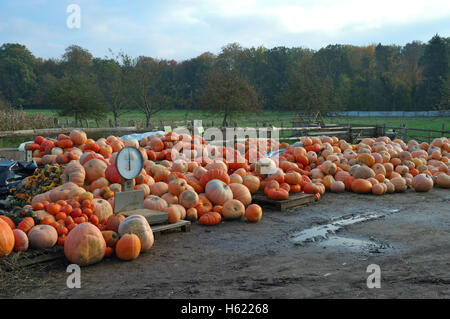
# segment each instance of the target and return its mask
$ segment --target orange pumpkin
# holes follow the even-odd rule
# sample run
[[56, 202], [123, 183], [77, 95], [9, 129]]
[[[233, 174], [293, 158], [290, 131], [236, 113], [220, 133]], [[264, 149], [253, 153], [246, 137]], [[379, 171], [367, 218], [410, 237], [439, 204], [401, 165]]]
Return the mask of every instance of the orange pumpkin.
[[365, 179], [356, 179], [352, 182], [351, 187], [352, 191], [356, 193], [367, 193], [371, 192], [372, 188], [372, 186], [371, 182]]
[[119, 239], [119, 236], [117, 232], [110, 230], [105, 230], [107, 231], [102, 231], [102, 235], [104, 239], [107, 246], [110, 247], [114, 247]]
[[124, 234], [117, 243], [115, 248], [115, 252], [117, 257], [122, 260], [132, 260], [136, 259], [140, 255], [141, 249], [141, 242], [138, 236], [134, 234]]
[[262, 209], [259, 205], [255, 204], [252, 204], [248, 206], [245, 211], [245, 216], [248, 221], [253, 222], [258, 222], [262, 217]]
[[241, 201], [235, 199], [231, 199], [226, 201], [223, 205], [222, 212], [222, 216], [226, 219], [238, 219], [245, 215], [245, 207]]
[[203, 225], [216, 225], [220, 223], [222, 218], [220, 214], [215, 212], [208, 212], [200, 217], [199, 219], [199, 223]]
[[232, 191], [233, 195], [233, 198], [238, 200], [240, 201], [246, 206], [250, 205], [252, 201], [252, 197], [250, 192], [246, 186], [241, 184], [232, 183], [229, 186]]
[[199, 199], [198, 195], [195, 191], [191, 190], [185, 190], [185, 191], [181, 193], [179, 200], [180, 204], [187, 209], [192, 208], [198, 205], [199, 201]]
[[11, 253], [14, 248], [15, 239], [13, 231], [9, 225], [2, 219], [0, 219], [0, 257], [2, 257]]
[[118, 231], [121, 236], [128, 233], [134, 234], [138, 236], [141, 242], [141, 252], [147, 251], [152, 247], [154, 243], [154, 239], [153, 232], [147, 220], [143, 216], [139, 215], [131, 215], [120, 223]]

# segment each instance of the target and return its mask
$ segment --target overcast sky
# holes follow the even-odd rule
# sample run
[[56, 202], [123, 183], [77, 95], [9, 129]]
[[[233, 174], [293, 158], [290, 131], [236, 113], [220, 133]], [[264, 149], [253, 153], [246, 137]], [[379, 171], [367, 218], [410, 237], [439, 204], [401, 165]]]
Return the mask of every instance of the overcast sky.
[[[204, 52], [219, 53], [222, 46], [232, 42], [239, 42], [243, 47], [262, 46], [269, 48], [280, 46], [319, 49], [329, 44], [369, 45], [375, 43], [403, 45], [414, 40], [426, 42], [436, 33], [442, 36], [450, 37], [450, 0], [317, 0], [313, 1], [293, 0], [268, 1], [264, 0], [160, 0], [76, 0], [0, 0], [0, 44], [9, 42], [25, 44], [36, 57], [51, 58], [60, 58], [67, 46], [77, 44], [87, 49], [96, 57], [109, 56], [109, 47], [115, 52], [123, 51], [133, 57], [143, 55], [159, 58], [174, 59], [179, 61], [195, 57]], [[77, 4], [80, 9], [80, 28], [69, 28], [67, 22], [69, 15], [67, 9], [70, 4]]]

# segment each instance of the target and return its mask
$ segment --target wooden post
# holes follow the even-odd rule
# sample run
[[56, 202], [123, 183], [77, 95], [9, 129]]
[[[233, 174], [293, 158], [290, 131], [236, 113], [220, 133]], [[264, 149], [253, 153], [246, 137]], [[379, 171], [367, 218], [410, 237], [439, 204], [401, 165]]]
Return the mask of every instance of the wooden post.
[[112, 119], [110, 119], [108, 120], [109, 124], [109, 127], [112, 128], [113, 126]]
[[66, 127], [69, 127], [70, 123], [69, 124], [69, 119], [66, 119]]
[[444, 137], [445, 135], [445, 122], [444, 124], [443, 122], [442, 127], [441, 137]]
[[54, 125], [55, 127], [59, 127], [59, 122], [58, 118], [54, 118]]
[[383, 132], [382, 136], [386, 136], [386, 123], [384, 123], [383, 128]]
[[403, 140], [406, 141], [407, 139], [407, 125], [405, 124], [403, 124], [404, 132], [403, 136]]
[[428, 143], [431, 143], [432, 133], [431, 134], [431, 129], [429, 129], [428, 132]]
[[350, 124], [348, 126], [348, 137], [349, 143], [353, 143], [352, 128]]
[[86, 128], [89, 128], [89, 124], [88, 119], [85, 120], [86, 124]]

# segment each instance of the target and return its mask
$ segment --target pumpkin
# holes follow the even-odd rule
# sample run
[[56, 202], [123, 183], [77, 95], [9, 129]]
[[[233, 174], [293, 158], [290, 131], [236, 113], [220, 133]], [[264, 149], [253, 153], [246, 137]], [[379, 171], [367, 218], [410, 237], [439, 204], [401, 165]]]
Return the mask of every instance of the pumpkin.
[[115, 252], [117, 257], [122, 260], [132, 260], [136, 259], [140, 255], [141, 249], [141, 242], [138, 236], [134, 234], [124, 234], [117, 243], [115, 248]]
[[110, 247], [114, 247], [119, 239], [119, 235], [116, 231], [110, 230], [106, 230], [101, 232], [107, 246]]
[[72, 141], [74, 145], [81, 145], [86, 143], [87, 141], [87, 136], [85, 132], [80, 130], [72, 130], [69, 136]]
[[390, 182], [394, 185], [396, 193], [397, 192], [402, 192], [406, 191], [408, 187], [407, 188], [406, 180], [402, 177], [395, 177], [390, 180]]
[[2, 257], [9, 254], [13, 251], [15, 243], [15, 239], [13, 231], [9, 225], [2, 219], [0, 219], [0, 257]]
[[122, 236], [125, 234], [130, 233], [134, 234], [138, 236], [141, 242], [141, 252], [147, 251], [153, 246], [154, 242], [154, 238], [153, 233], [149, 224], [147, 220], [143, 216], [139, 215], [133, 215], [126, 218], [120, 225], [118, 230], [120, 235]]
[[222, 218], [220, 214], [216, 212], [208, 212], [200, 217], [199, 219], [199, 223], [203, 225], [216, 225], [220, 223]]
[[151, 194], [150, 187], [146, 184], [139, 184], [134, 187], [135, 190], [142, 190], [144, 193], [144, 197], [146, 197]]
[[341, 193], [345, 191], [345, 185], [343, 181], [334, 181], [330, 186], [330, 191], [336, 193]]
[[197, 209], [193, 207], [188, 209], [187, 208], [186, 215], [186, 219], [190, 221], [195, 221], [199, 218], [198, 217]]
[[15, 229], [13, 230], [14, 238], [14, 243], [15, 241], [14, 247], [14, 251], [25, 251], [27, 250], [29, 245], [29, 241], [27, 236], [26, 233], [19, 229]]
[[[375, 172], [369, 167], [367, 166], [357, 166], [354, 170], [350, 172], [353, 177], [355, 177], [355, 179], [365, 179], [376, 176]], [[352, 169], [354, 167], [353, 165]]]
[[182, 213], [180, 209], [176, 205], [172, 205], [165, 209], [168, 214], [168, 222], [171, 223], [175, 223], [181, 220], [182, 218]]
[[233, 194], [231, 189], [230, 188], [226, 183], [221, 180], [217, 179], [214, 179], [209, 181], [206, 185], [205, 189], [205, 193], [207, 197], [213, 204], [218, 205], [222, 205], [228, 200], [233, 198]]
[[112, 183], [116, 183], [120, 184], [122, 180], [121, 176], [118, 171], [116, 165], [110, 164], [105, 170], [105, 177]]
[[42, 249], [49, 248], [53, 247], [57, 242], [58, 234], [56, 230], [53, 226], [47, 225], [36, 225], [27, 233], [30, 247], [38, 249]]
[[422, 173], [415, 176], [412, 180], [412, 188], [417, 192], [426, 192], [430, 191], [433, 187], [434, 183], [432, 177]]
[[222, 214], [225, 219], [238, 219], [245, 215], [245, 207], [241, 201], [235, 199], [231, 199], [226, 201], [223, 205], [222, 210]]
[[436, 183], [439, 187], [444, 188], [450, 188], [450, 175], [447, 175], [447, 174], [443, 172], [438, 175], [437, 175], [436, 179]]
[[109, 215], [105, 228], [106, 230], [110, 230], [116, 232], [118, 232], [118, 228], [120, 224], [125, 218], [125, 216], [121, 214], [114, 214], [110, 216]]
[[113, 216], [113, 210], [110, 204], [107, 200], [99, 198], [96, 198], [92, 201], [95, 206], [94, 214], [97, 216], [100, 221], [105, 220], [107, 220], [112, 214]]
[[252, 201], [252, 197], [250, 192], [246, 186], [241, 184], [232, 183], [229, 186], [232, 191], [233, 195], [233, 199], [236, 199], [243, 203], [245, 207], [246, 206], [250, 205]]
[[[72, 182], [68, 182], [55, 188], [49, 191], [48, 192], [48, 201], [56, 203], [59, 200], [64, 200], [68, 199], [73, 198], [84, 193], [85, 189], [79, 186]], [[33, 205], [33, 200], [32, 203]]]
[[104, 177], [100, 177], [100, 178], [92, 182], [89, 186], [89, 190], [93, 191], [96, 189], [102, 189], [108, 186], [109, 186], [109, 181]]
[[64, 252], [67, 259], [72, 263], [82, 266], [86, 266], [100, 262], [104, 257], [106, 249], [106, 243], [100, 230], [91, 223], [86, 222], [78, 225], [70, 231], [66, 238], [64, 245]]
[[168, 183], [168, 191], [172, 194], [176, 196], [178, 196], [182, 193], [187, 189], [187, 181], [181, 178], [177, 178], [172, 180]]
[[259, 190], [260, 186], [260, 181], [258, 177], [256, 176], [251, 175], [247, 175], [243, 177], [243, 185], [245, 185], [249, 190], [251, 194], [253, 194], [257, 192]]
[[199, 195], [199, 204], [195, 207], [197, 210], [198, 216], [201, 216], [209, 212], [213, 209], [213, 206], [210, 200], [203, 194], [204, 195]]
[[102, 160], [100, 159], [95, 158], [86, 162], [83, 166], [85, 170], [86, 174], [86, 180], [89, 184], [90, 183], [100, 178], [101, 177], [105, 177], [105, 172], [108, 165]]
[[226, 171], [222, 169], [215, 168], [210, 170], [209, 170], [201, 176], [200, 181], [199, 179], [200, 183], [205, 188], [209, 181], [216, 179], [216, 180], [220, 180], [226, 184], [230, 184], [230, 178]]
[[377, 183], [379, 184], [372, 185], [372, 193], [375, 195], [382, 195], [387, 192], [387, 185], [383, 183]]
[[245, 216], [248, 221], [253, 222], [257, 222], [261, 219], [262, 215], [262, 209], [259, 205], [255, 204], [252, 204], [248, 206], [245, 211]]
[[[151, 195], [152, 194], [157, 196], [161, 196], [164, 194], [168, 192], [168, 184], [164, 182], [160, 181], [161, 182], [157, 182], [150, 186]], [[156, 179], [155, 180], [156, 182]]]
[[240, 184], [244, 183], [243, 182], [242, 176], [239, 175], [235, 173], [234, 173], [230, 175], [230, 184], [236, 183]]
[[351, 186], [351, 190], [356, 193], [367, 193], [371, 192], [372, 188], [372, 186], [371, 182], [365, 179], [360, 178], [356, 178], [352, 183]]
[[198, 180], [200, 180], [203, 174], [205, 174], [207, 171], [204, 167], [200, 166], [196, 167], [195, 167], [193, 171], [194, 177]]
[[0, 219], [1, 219], [9, 225], [11, 229], [15, 229], [16, 227], [14, 221], [10, 218], [6, 216], [2, 215], [0, 215]]
[[182, 193], [181, 194], [179, 200], [180, 204], [187, 209], [192, 208], [198, 205], [199, 201], [199, 199], [198, 195], [195, 191], [191, 190], [186, 190]]
[[18, 224], [17, 229], [18, 229], [22, 230], [24, 233], [28, 233], [35, 224], [34, 219], [31, 217], [26, 217]]
[[72, 182], [77, 185], [79, 186], [83, 186], [85, 179], [85, 175], [86, 175], [84, 167], [81, 165], [79, 161], [75, 160], [69, 163], [66, 167], [62, 175], [61, 176], [61, 181], [63, 184], [68, 182]]
[[168, 206], [168, 202], [167, 202], [163, 199], [161, 197], [155, 196], [148, 196], [144, 201], [144, 208], [152, 210], [160, 211], [164, 211]]
[[285, 174], [284, 181], [291, 185], [293, 185], [300, 184], [302, 180], [301, 174], [300, 174], [297, 172], [290, 172]]

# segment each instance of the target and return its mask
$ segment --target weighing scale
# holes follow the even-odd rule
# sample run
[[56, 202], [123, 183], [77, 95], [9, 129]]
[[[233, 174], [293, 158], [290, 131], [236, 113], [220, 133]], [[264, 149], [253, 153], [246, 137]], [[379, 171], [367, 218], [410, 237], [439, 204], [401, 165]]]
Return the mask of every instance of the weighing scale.
[[133, 180], [140, 175], [143, 168], [144, 161], [140, 151], [134, 147], [125, 147], [119, 151], [116, 158], [116, 166], [122, 180], [122, 192], [115, 193], [114, 202], [114, 214], [120, 213], [125, 216], [136, 215], [142, 215], [148, 220], [149, 224], [163, 223], [168, 221], [168, 214], [169, 213], [146, 209], [144, 207], [144, 190], [134, 190], [133, 184]]

